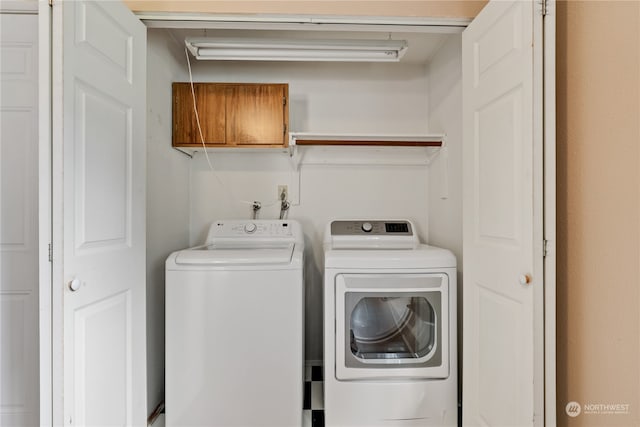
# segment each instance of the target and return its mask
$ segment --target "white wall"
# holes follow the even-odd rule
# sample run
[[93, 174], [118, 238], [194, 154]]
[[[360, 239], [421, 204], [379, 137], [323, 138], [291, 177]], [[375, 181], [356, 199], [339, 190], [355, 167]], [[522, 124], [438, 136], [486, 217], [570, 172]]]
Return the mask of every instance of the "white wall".
[[424, 65], [409, 65], [389, 63], [297, 63], [196, 61], [192, 60], [195, 81], [224, 82], [264, 82], [289, 84], [289, 97], [290, 131], [295, 132], [333, 132], [424, 133], [427, 129], [427, 82]]
[[147, 345], [148, 409], [150, 413], [162, 401], [164, 392], [164, 261], [172, 251], [187, 247], [189, 243], [189, 179], [190, 159], [184, 155], [171, 148], [172, 121], [171, 81], [185, 79], [184, 55], [179, 46], [164, 30], [155, 30], [149, 29], [148, 37], [147, 67], [148, 71], [147, 92], [147, 254]]
[[[426, 240], [428, 225], [428, 168], [423, 165], [383, 165], [395, 152], [379, 154], [371, 164], [355, 165], [335, 165], [330, 163], [342, 158], [346, 148], [336, 148], [319, 155], [325, 165], [312, 165], [302, 161], [299, 179], [285, 153], [250, 153], [237, 150], [230, 153], [209, 153], [216, 173], [211, 172], [203, 155], [198, 153], [192, 162], [191, 184], [191, 244], [200, 244], [205, 237], [208, 225], [216, 219], [250, 217], [249, 201], [258, 200], [264, 204], [260, 218], [278, 218], [279, 207], [276, 203], [278, 184], [289, 185], [290, 198], [300, 202], [291, 207], [289, 218], [299, 220], [303, 226], [307, 243], [306, 284], [306, 359], [312, 361], [322, 360], [322, 239], [326, 223], [333, 218], [408, 218], [414, 221], [422, 238]], [[194, 63], [194, 74], [197, 81], [289, 82], [291, 131], [396, 133], [425, 133], [427, 129], [427, 82], [424, 65], [299, 63], [272, 64], [207, 63], [203, 62]]]
[[428, 66], [429, 84], [429, 128], [433, 132], [446, 134], [446, 153], [435, 158], [430, 167], [429, 227], [430, 231], [429, 243], [452, 250], [457, 258], [459, 267], [462, 262], [462, 138], [461, 35], [453, 35], [431, 60]]
[[462, 93], [461, 80], [462, 74], [461, 35], [454, 35], [446, 42], [428, 64], [429, 86], [429, 122], [431, 131], [446, 133], [446, 154], [437, 157], [430, 166], [429, 179], [430, 186], [429, 197], [429, 244], [446, 248], [452, 250], [457, 257], [458, 273], [457, 281], [458, 287], [458, 366], [461, 367], [462, 339], [461, 327], [462, 323], [462, 294], [463, 290], [462, 277]]

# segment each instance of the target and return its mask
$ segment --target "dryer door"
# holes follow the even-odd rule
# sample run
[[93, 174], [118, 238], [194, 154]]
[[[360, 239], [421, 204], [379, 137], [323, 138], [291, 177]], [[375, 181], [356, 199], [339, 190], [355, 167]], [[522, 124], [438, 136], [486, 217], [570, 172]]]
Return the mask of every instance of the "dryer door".
[[444, 274], [341, 274], [336, 277], [336, 377], [343, 380], [365, 378], [447, 378], [449, 374], [449, 340], [448, 277]]

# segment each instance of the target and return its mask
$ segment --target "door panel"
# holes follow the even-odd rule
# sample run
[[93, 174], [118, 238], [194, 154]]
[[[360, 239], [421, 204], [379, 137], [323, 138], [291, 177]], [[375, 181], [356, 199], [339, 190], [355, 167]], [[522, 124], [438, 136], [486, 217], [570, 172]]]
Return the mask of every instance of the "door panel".
[[[504, 245], [517, 247], [519, 243], [520, 227], [522, 220], [519, 208], [521, 206], [520, 193], [518, 189], [520, 182], [521, 159], [518, 147], [511, 142], [521, 133], [519, 120], [521, 100], [521, 87], [495, 98], [486, 105], [479, 107], [475, 113], [474, 122], [475, 127], [474, 132], [478, 135], [474, 149], [478, 156], [478, 160], [475, 181], [477, 187], [474, 210], [478, 213], [476, 229], [477, 231], [476, 240], [479, 244], [483, 240], [488, 244]], [[491, 126], [496, 123], [501, 123], [501, 126]], [[491, 165], [496, 167], [485, 167]]]
[[39, 424], [38, 397], [38, 267], [38, 98], [38, 41], [37, 15], [0, 14], [0, 219], [0, 349], [0, 426], [31, 426]]
[[76, 368], [75, 389], [79, 391], [75, 396], [78, 419], [85, 420], [83, 424], [88, 426], [101, 425], [132, 425], [132, 362], [129, 357], [132, 353], [131, 292], [126, 291], [83, 308], [78, 309], [75, 313], [76, 347], [74, 351]]
[[542, 241], [541, 189], [542, 165], [536, 153], [542, 146], [541, 133], [534, 128], [542, 125], [533, 119], [540, 116], [542, 88], [534, 84], [534, 67], [542, 63], [534, 58], [533, 35], [535, 25], [541, 26], [541, 17], [534, 13], [534, 3], [527, 1], [491, 1], [463, 33], [463, 125], [464, 139], [463, 162], [464, 166], [463, 185], [464, 316], [463, 333], [463, 424], [469, 426], [534, 425], [534, 403], [543, 397], [534, 394], [534, 385], [542, 381], [534, 366], [534, 331], [543, 325], [541, 307], [534, 306], [534, 288], [543, 286], [542, 253], [536, 249]]
[[[76, 97], [76, 158], [75, 163], [77, 200], [76, 207], [76, 247], [79, 252], [90, 249], [110, 250], [130, 244], [131, 213], [131, 173], [128, 160], [132, 157], [132, 108], [119, 102], [106, 93], [78, 82], [75, 89]], [[115, 134], [119, 139], [112, 139]], [[111, 197], [104, 197], [105, 193]]]
[[54, 209], [54, 222], [62, 215], [63, 278], [53, 285], [63, 292], [63, 397], [64, 424], [70, 425], [144, 425], [146, 418], [145, 232], [145, 164], [146, 28], [121, 2], [101, 1], [75, 1], [71, 2], [54, 2], [54, 36], [57, 28], [62, 30], [61, 50], [54, 49], [54, 88], [58, 77], [62, 82], [62, 104], [54, 104], [53, 117], [64, 120], [61, 135], [54, 133], [54, 160], [57, 147], [62, 147], [62, 164], [54, 163], [54, 190], [57, 177], [62, 180], [63, 213]]
[[76, 16], [76, 32], [75, 36], [77, 47], [82, 49], [88, 54], [87, 58], [95, 61], [103, 65], [112, 73], [114, 78], [126, 79], [129, 83], [133, 83], [133, 62], [141, 59], [134, 57], [133, 35], [124, 22], [118, 21], [116, 17], [110, 14], [97, 2], [84, 2], [78, 5]]
[[[522, 382], [517, 380], [520, 376], [517, 362], [519, 339], [522, 327], [522, 323], [519, 318], [519, 303], [512, 301], [497, 293], [485, 288], [479, 288], [478, 293], [478, 302], [479, 312], [477, 318], [478, 323], [484, 325], [492, 325], [493, 329], [482, 327], [478, 329], [477, 365], [478, 373], [477, 386], [479, 400], [478, 405], [480, 419], [490, 426], [499, 426], [514, 425], [513, 420], [517, 419], [518, 403], [521, 397], [518, 389], [513, 386], [512, 381]], [[484, 393], [483, 390], [491, 390], [491, 393]]]

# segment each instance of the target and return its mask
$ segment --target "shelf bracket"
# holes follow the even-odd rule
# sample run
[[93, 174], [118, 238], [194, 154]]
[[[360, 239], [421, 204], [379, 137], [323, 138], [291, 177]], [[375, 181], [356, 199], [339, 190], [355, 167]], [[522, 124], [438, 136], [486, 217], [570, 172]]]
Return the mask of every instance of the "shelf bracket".
[[300, 169], [301, 157], [298, 147], [295, 143], [295, 138], [290, 136], [289, 144], [288, 148], [289, 160], [292, 168], [295, 172], [299, 172]]
[[441, 149], [434, 155], [434, 158], [440, 155], [442, 162], [441, 170], [442, 178], [442, 182], [440, 195], [440, 199], [445, 200], [449, 199], [449, 166], [448, 147], [446, 143], [446, 134], [443, 137]]
[[442, 143], [434, 149], [430, 150], [427, 150], [425, 155], [427, 164], [429, 164], [436, 158], [440, 156], [445, 156], [448, 150], [447, 147], [446, 134], [442, 134], [440, 138]]
[[183, 150], [177, 147], [171, 147], [175, 150], [183, 154], [192, 159], [194, 157], [193, 154]]

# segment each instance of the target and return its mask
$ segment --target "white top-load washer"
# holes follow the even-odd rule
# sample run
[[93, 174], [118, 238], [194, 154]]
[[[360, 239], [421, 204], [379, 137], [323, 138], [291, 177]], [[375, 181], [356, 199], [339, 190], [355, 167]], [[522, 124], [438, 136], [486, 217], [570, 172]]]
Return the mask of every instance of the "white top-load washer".
[[167, 426], [253, 426], [300, 426], [302, 421], [304, 366], [304, 302], [303, 265], [304, 239], [300, 224], [293, 220], [216, 221], [211, 225], [205, 245], [172, 253], [166, 261], [166, 338], [165, 409]]
[[450, 251], [420, 243], [413, 224], [406, 220], [350, 220], [330, 222], [326, 228], [324, 246], [324, 301], [325, 423], [327, 427], [374, 426], [457, 426], [456, 259]]

